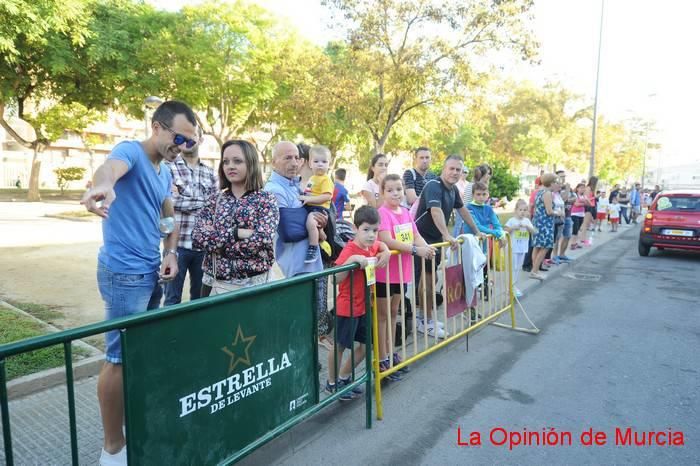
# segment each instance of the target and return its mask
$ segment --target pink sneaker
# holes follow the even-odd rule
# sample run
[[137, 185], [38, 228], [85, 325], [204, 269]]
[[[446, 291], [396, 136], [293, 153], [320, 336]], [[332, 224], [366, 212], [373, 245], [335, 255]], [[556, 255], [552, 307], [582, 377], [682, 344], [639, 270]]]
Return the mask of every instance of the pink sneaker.
[[584, 241], [583, 240], [583, 245], [588, 247], [591, 246], [592, 243], [588, 240]]

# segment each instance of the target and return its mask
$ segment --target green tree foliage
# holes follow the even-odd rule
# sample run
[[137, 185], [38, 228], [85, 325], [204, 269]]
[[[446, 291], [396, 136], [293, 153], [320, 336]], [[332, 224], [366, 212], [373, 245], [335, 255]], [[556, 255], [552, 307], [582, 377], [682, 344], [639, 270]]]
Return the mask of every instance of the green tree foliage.
[[70, 181], [77, 181], [82, 180], [85, 174], [86, 169], [82, 167], [67, 167], [65, 168], [59, 168], [54, 170], [57, 179], [57, 183], [62, 193], [67, 186]]
[[239, 135], [248, 125], [255, 110], [274, 97], [277, 87], [276, 73], [282, 65], [283, 58], [277, 45], [283, 30], [276, 29], [273, 17], [260, 7], [240, 1], [229, 3], [210, 1], [196, 6], [183, 8], [169, 25], [145, 43], [139, 55], [160, 79], [161, 86], [159, 95], [183, 100], [200, 112], [199, 121], [205, 132], [213, 136], [220, 144]]
[[474, 0], [469, 3], [407, 0], [324, 0], [324, 4], [332, 6], [349, 26], [347, 37], [348, 48], [345, 54], [340, 55], [333, 73], [348, 84], [342, 98], [350, 113], [371, 135], [375, 152], [382, 152], [393, 127], [406, 115], [415, 109], [450, 98], [462, 87], [469, 84], [477, 75], [473, 68], [474, 59], [500, 49], [514, 50], [522, 59], [533, 59], [536, 47], [529, 28], [531, 0], [514, 0], [494, 2], [489, 0]]
[[518, 177], [511, 172], [508, 164], [502, 161], [495, 161], [491, 166], [493, 173], [492, 177], [489, 182], [489, 196], [501, 199], [504, 198], [513, 199], [517, 194], [520, 188], [520, 182]]
[[276, 68], [275, 77], [277, 86], [273, 98], [262, 103], [255, 111], [251, 120], [251, 127], [268, 135], [268, 143], [260, 149], [265, 162], [268, 158], [268, 151], [271, 143], [283, 138], [291, 140], [304, 140], [309, 143], [323, 144], [328, 147], [333, 155], [333, 163], [337, 165], [341, 160], [336, 156], [349, 145], [358, 146], [366, 143], [362, 139], [363, 132], [348, 115], [347, 110], [336, 96], [341, 90], [341, 83], [329, 71], [334, 53], [332, 44], [323, 50], [291, 34], [279, 45], [282, 49], [281, 55], [285, 60]]
[[491, 127], [494, 133], [493, 150], [501, 159], [521, 162], [525, 161], [537, 165], [553, 166], [564, 162], [567, 158], [564, 142], [569, 135], [572, 127], [586, 114], [587, 109], [583, 108], [579, 97], [574, 95], [557, 83], [549, 83], [540, 88], [529, 82], [519, 83], [505, 82], [501, 92], [508, 98], [497, 106], [490, 116]]
[[[152, 9], [143, 5], [125, 0], [51, 0], [33, 1], [5, 0], [0, 3], [0, 48], [3, 52], [0, 62], [0, 125], [20, 144], [34, 151], [29, 185], [28, 200], [39, 200], [40, 154], [62, 134], [60, 126], [80, 132], [90, 123], [90, 117], [115, 105], [119, 95], [129, 95], [128, 88], [137, 78], [135, 70], [131, 81], [125, 79], [129, 68], [136, 70], [132, 53], [139, 43], [153, 28], [153, 24], [142, 21]], [[15, 116], [28, 122], [34, 130], [35, 139], [25, 138], [9, 124], [4, 115], [9, 107]], [[133, 26], [116, 31], [120, 24]]]
[[[340, 19], [347, 36], [322, 48], [301, 39], [295, 27], [260, 7], [241, 0], [229, 3], [212, 0], [174, 12], [159, 11], [139, 0], [0, 0], [0, 125], [21, 144], [34, 150], [29, 198], [37, 198], [41, 152], [68, 130], [81, 136], [89, 152], [96, 141], [84, 130], [111, 108], [142, 119], [144, 97], [151, 95], [187, 101], [197, 112], [201, 127], [220, 142], [237, 137], [255, 138], [266, 164], [272, 144], [281, 138], [327, 145], [334, 154], [344, 154], [364, 168], [373, 151], [397, 153], [423, 145], [432, 147], [438, 166], [447, 154], [461, 154], [470, 168], [485, 161], [516, 173], [523, 163], [585, 172], [590, 151], [591, 107], [557, 82], [539, 86], [529, 83], [500, 82], [495, 72], [484, 70], [492, 53], [506, 52], [533, 62], [537, 46], [530, 31], [532, 0], [473, 0], [451, 3], [440, 0], [323, 0]], [[600, 118], [597, 151], [598, 173], [605, 181], [638, 174], [646, 142], [626, 126]], [[30, 123], [36, 137], [23, 137], [4, 117], [15, 116]], [[503, 195], [510, 195], [512, 183], [505, 176], [493, 186]]]

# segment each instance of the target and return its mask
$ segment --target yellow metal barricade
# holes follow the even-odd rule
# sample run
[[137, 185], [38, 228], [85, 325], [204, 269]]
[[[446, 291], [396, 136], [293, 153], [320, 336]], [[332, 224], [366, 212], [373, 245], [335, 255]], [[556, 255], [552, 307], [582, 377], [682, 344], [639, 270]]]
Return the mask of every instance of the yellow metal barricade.
[[[448, 242], [433, 244], [441, 258], [436, 270], [436, 260], [419, 259], [421, 284], [415, 283], [414, 260], [410, 271], [404, 270], [402, 261], [398, 260], [400, 289], [401, 293], [397, 321], [400, 325], [401, 345], [395, 345], [394, 325], [389, 325], [392, 321], [391, 308], [392, 303], [389, 267], [382, 273], [377, 273], [377, 282], [374, 291], [373, 333], [373, 369], [375, 377], [375, 396], [378, 420], [383, 418], [382, 395], [382, 381], [411, 364], [488, 324], [494, 324], [512, 329], [535, 333], [535, 331], [516, 327], [515, 307], [518, 303], [514, 294], [513, 279], [513, 264], [510, 234], [499, 240], [492, 237], [480, 238], [477, 245], [485, 257], [485, 267], [477, 273], [483, 275], [482, 282], [471, 296], [466, 296], [467, 287], [463, 277], [461, 283], [453, 278], [457, 270], [450, 270], [448, 280], [448, 267], [464, 268], [462, 247], [468, 235], [460, 235], [458, 248], [451, 248]], [[409, 300], [412, 311], [411, 317], [412, 337], [407, 339], [407, 309], [405, 296]], [[377, 289], [383, 286], [386, 299], [383, 306], [378, 306]], [[510, 313], [510, 325], [494, 322], [505, 313]], [[467, 303], [455, 314], [455, 305], [449, 305], [462, 299]], [[433, 334], [429, 336], [428, 317], [433, 317]], [[438, 305], [437, 291], [442, 288], [442, 302]], [[380, 364], [388, 355], [388, 363], [380, 371]], [[393, 355], [396, 351], [400, 358], [395, 362]], [[380, 345], [380, 338], [385, 338], [386, 343]], [[392, 255], [399, 255], [399, 251], [392, 251]], [[418, 318], [419, 309], [422, 313], [422, 319]], [[385, 328], [380, 332], [380, 321]], [[448, 316], [448, 304], [452, 311]], [[423, 331], [419, 333], [419, 324]]]

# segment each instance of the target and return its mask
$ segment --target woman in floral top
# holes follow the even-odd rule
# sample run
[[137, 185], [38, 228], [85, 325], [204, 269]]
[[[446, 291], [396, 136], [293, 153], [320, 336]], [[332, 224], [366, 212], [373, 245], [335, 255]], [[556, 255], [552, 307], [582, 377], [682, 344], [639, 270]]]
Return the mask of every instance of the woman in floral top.
[[[259, 164], [258, 153], [251, 143], [241, 140], [232, 140], [224, 143], [218, 171], [221, 191], [211, 196], [197, 216], [192, 236], [194, 247], [206, 251], [203, 267], [205, 285], [212, 286], [211, 294], [218, 294], [242, 287], [268, 282], [274, 261], [273, 240], [279, 221], [279, 213], [275, 197], [272, 193], [263, 191], [262, 171]], [[215, 277], [213, 271], [216, 266]]]

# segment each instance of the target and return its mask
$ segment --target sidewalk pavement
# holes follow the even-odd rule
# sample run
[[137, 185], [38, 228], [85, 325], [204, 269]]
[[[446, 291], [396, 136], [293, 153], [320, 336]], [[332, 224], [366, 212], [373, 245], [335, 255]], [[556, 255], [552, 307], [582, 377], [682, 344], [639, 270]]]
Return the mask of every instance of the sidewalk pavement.
[[[10, 401], [11, 430], [13, 439], [13, 449], [15, 464], [22, 465], [62, 465], [71, 463], [70, 442], [66, 386], [58, 386], [23, 398]], [[77, 424], [80, 464], [93, 465], [97, 464], [102, 444], [102, 431], [96, 393], [97, 377], [92, 377], [75, 382], [75, 389]], [[602, 233], [595, 232], [592, 246], [568, 252], [565, 254], [575, 260], [573, 264], [595, 249], [621, 235], [631, 234], [630, 229], [637, 229], [637, 225], [622, 225], [617, 233], [610, 233], [605, 226]], [[518, 286], [525, 295], [547, 284], [546, 280], [542, 282], [528, 278], [528, 273], [522, 271], [518, 280]], [[553, 265], [546, 275], [550, 277], [563, 273], [572, 266], [563, 264], [558, 266]], [[319, 376], [323, 388], [327, 377], [325, 363]], [[5, 461], [4, 446], [0, 445], [0, 463]], [[325, 362], [326, 350], [320, 349], [319, 360]]]

